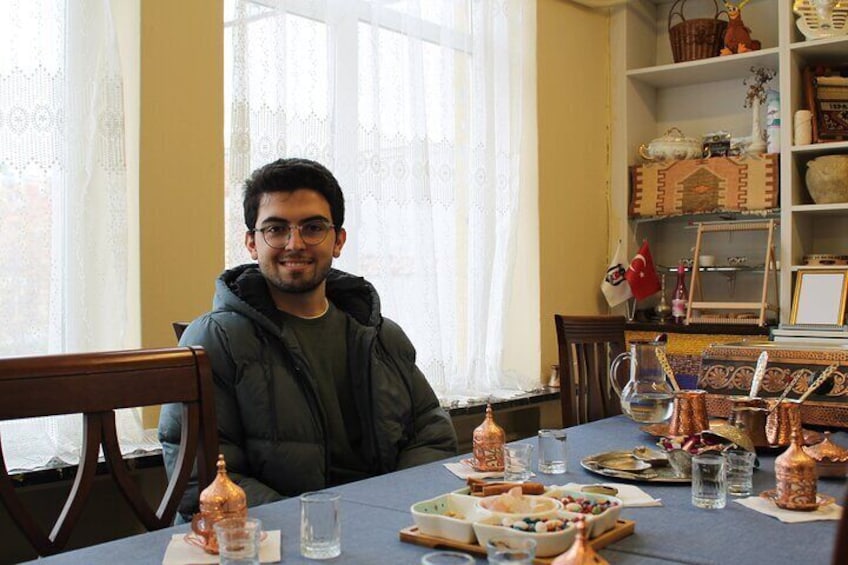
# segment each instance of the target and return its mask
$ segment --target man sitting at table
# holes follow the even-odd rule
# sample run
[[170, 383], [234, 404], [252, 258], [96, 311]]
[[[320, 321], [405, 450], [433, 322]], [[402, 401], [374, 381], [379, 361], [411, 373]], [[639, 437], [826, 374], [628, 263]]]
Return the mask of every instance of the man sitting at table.
[[[255, 262], [225, 271], [217, 281], [212, 311], [196, 319], [185, 331], [179, 344], [205, 347], [213, 369], [220, 450], [225, 457], [230, 477], [245, 490], [250, 507], [311, 491], [445, 458], [456, 453], [457, 441], [451, 421], [415, 362], [415, 350], [399, 325], [381, 315], [377, 290], [363, 278], [330, 268], [333, 258], [339, 257], [346, 240], [343, 193], [335, 177], [321, 164], [302, 159], [281, 159], [255, 170], [244, 186], [245, 245]], [[180, 439], [180, 405], [168, 405], [161, 410], [159, 435], [169, 476], [174, 467]], [[198, 490], [190, 489], [180, 509], [184, 517], [197, 508]]]

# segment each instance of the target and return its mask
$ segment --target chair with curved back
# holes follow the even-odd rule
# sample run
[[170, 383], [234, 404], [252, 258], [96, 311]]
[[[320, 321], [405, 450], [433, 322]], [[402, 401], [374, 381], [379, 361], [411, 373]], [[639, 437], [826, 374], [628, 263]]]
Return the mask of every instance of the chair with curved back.
[[848, 489], [846, 489], [844, 499], [842, 515], [840, 519], [836, 536], [834, 551], [832, 562], [833, 565], [845, 565], [848, 561], [848, 509]]
[[[16, 493], [3, 456], [3, 444], [0, 436], [0, 497], [10, 517], [40, 556], [54, 554], [63, 550], [79, 521], [83, 508], [91, 495], [101, 446], [112, 479], [140, 523], [149, 531], [171, 526], [195, 464], [201, 489], [210, 483], [216, 472], [217, 436], [211, 368], [203, 348], [168, 348], [96, 353], [54, 355], [0, 359], [0, 421], [68, 414], [82, 414], [83, 433], [80, 460], [73, 485], [63, 508], [48, 535]], [[115, 418], [115, 409], [160, 405], [166, 403], [182, 403], [183, 427], [178, 462], [157, 509], [151, 507], [133, 478], [119, 448]]]
[[608, 369], [613, 358], [625, 350], [625, 320], [623, 316], [571, 316], [555, 315], [558, 344], [561, 379], [561, 397], [563, 425], [567, 427], [585, 423], [622, 413], [618, 397], [608, 384]]

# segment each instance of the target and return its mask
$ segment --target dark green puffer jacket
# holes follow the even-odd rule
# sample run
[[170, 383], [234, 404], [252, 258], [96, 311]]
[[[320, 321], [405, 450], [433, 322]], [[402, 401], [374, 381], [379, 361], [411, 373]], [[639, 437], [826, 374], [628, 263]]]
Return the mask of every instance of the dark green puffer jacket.
[[[263, 275], [254, 263], [225, 271], [217, 281], [213, 311], [195, 320], [184, 332], [179, 345], [204, 346], [209, 357], [214, 377], [220, 451], [225, 457], [230, 477], [245, 490], [250, 507], [329, 486], [329, 452], [324, 413], [318, 397], [315, 379], [291, 330], [285, 325], [281, 328], [240, 296], [239, 290]], [[380, 315], [379, 298], [373, 286], [362, 278], [331, 269], [327, 279], [327, 297], [351, 317], [347, 338], [350, 377], [354, 380], [355, 401], [361, 417], [363, 457], [372, 476], [453, 456], [457, 450], [457, 439], [452, 424], [420, 370], [415, 365], [415, 349], [399, 326]], [[178, 405], [163, 406], [159, 424], [159, 434], [169, 478], [175, 464], [180, 438], [180, 411]], [[179, 510], [185, 515], [197, 510], [197, 487], [189, 490]]]

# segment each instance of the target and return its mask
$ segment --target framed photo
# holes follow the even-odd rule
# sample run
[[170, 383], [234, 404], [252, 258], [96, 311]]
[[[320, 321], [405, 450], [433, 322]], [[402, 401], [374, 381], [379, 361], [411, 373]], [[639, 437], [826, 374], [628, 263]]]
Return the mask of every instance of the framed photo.
[[815, 143], [848, 139], [848, 66], [836, 66], [832, 67], [806, 67], [803, 72], [803, 79], [807, 104], [812, 113], [812, 141]]
[[843, 325], [845, 321], [846, 295], [848, 295], [848, 269], [830, 269], [826, 270], [798, 270], [790, 319], [790, 324], [839, 325]]

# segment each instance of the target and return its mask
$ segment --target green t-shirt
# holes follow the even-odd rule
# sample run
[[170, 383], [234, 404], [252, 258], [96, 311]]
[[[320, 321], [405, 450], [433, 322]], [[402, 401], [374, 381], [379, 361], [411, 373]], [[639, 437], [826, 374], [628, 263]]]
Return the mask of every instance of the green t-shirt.
[[294, 332], [317, 384], [318, 394], [326, 415], [330, 457], [330, 485], [336, 485], [370, 477], [367, 465], [361, 456], [362, 433], [360, 416], [354, 398], [354, 392], [348, 372], [347, 347], [346, 341], [348, 318], [346, 314], [330, 303], [328, 311], [319, 318], [304, 319], [281, 312], [283, 320]]

